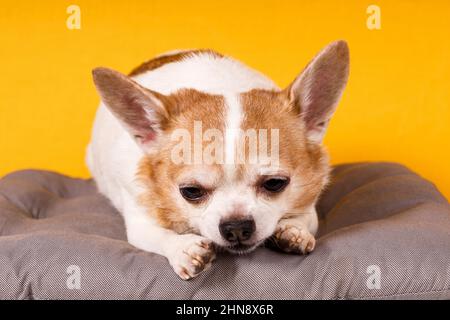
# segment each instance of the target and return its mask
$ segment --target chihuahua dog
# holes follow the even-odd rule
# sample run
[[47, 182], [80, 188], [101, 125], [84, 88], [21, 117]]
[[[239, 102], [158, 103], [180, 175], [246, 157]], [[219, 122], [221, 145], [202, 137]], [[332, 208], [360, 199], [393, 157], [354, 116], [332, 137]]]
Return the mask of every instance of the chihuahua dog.
[[[347, 82], [349, 69], [349, 51], [345, 41], [336, 41], [324, 48], [289, 86], [282, 90], [264, 75], [231, 58], [211, 50], [194, 50], [170, 52], [152, 59], [133, 70], [129, 76], [107, 68], [93, 69], [94, 82], [102, 101], [96, 115], [91, 141], [88, 147], [87, 164], [99, 189], [123, 215], [129, 243], [140, 249], [165, 256], [176, 273], [187, 281], [210, 267], [218, 248], [240, 254], [250, 252], [270, 238], [278, 248], [288, 253], [305, 254], [313, 251], [318, 223], [315, 204], [328, 179], [329, 167], [327, 155], [322, 146], [322, 139]], [[259, 149], [271, 149], [271, 156], [262, 161], [254, 150], [255, 141]]]

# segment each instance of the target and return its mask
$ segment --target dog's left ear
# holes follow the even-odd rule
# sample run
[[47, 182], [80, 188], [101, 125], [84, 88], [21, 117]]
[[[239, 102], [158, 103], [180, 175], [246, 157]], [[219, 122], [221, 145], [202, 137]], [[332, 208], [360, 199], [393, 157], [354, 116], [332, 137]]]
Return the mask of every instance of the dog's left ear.
[[291, 104], [300, 115], [304, 122], [308, 139], [312, 142], [319, 144], [322, 140], [329, 122], [336, 108], [347, 82], [349, 70], [349, 50], [346, 41], [337, 41], [330, 44], [321, 51], [307, 66], [304, 70], [287, 89]]

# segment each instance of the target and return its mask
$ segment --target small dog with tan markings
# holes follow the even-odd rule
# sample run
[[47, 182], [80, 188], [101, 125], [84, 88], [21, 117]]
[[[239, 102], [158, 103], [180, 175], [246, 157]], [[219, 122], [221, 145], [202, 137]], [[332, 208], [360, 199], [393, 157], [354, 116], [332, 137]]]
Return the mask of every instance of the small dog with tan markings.
[[[329, 170], [328, 157], [322, 146], [322, 139], [347, 82], [349, 69], [349, 51], [345, 41], [336, 41], [325, 47], [287, 88], [281, 89], [265, 76], [235, 60], [211, 50], [195, 50], [171, 52], [157, 57], [139, 66], [128, 76], [107, 68], [98, 68], [93, 71], [94, 82], [102, 100], [97, 113], [87, 154], [87, 164], [99, 189], [123, 215], [129, 243], [138, 248], [165, 256], [176, 273], [184, 280], [192, 278], [210, 267], [218, 248], [239, 254], [250, 252], [270, 238], [282, 251], [304, 255], [314, 249], [318, 221], [315, 204], [328, 179]], [[271, 150], [270, 156], [260, 156]]]

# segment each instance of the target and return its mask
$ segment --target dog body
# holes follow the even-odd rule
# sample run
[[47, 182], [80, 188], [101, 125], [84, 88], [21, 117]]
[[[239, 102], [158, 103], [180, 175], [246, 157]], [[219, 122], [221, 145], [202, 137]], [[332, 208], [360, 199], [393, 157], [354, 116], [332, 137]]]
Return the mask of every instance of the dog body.
[[[215, 256], [216, 247], [236, 253], [244, 253], [252, 250], [272, 235], [276, 245], [285, 252], [306, 253], [313, 250], [318, 221], [314, 206], [321, 191], [326, 183], [329, 169], [327, 156], [321, 145], [323, 135], [347, 81], [348, 73], [348, 47], [343, 41], [329, 44], [288, 88], [281, 90], [270, 79], [235, 60], [209, 50], [182, 51], [165, 54], [147, 62], [134, 70], [129, 77], [103, 67], [94, 70], [94, 81], [102, 99], [95, 121], [91, 141], [88, 147], [87, 163], [101, 193], [107, 196], [124, 217], [129, 242], [140, 249], [164, 255], [180, 277], [190, 279], [209, 267]], [[271, 157], [261, 157], [261, 152], [254, 153], [251, 139], [256, 137], [256, 146], [271, 150]], [[189, 144], [180, 154], [180, 143], [187, 134]]]

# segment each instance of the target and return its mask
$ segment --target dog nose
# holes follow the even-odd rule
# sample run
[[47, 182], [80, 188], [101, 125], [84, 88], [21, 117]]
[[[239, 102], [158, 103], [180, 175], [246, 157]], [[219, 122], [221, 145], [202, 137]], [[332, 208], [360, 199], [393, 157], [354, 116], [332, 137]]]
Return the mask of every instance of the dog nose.
[[253, 219], [247, 219], [243, 220], [233, 220], [229, 221], [221, 222], [219, 226], [220, 233], [224, 239], [230, 242], [239, 242], [247, 240], [251, 237], [255, 230], [255, 223]]

